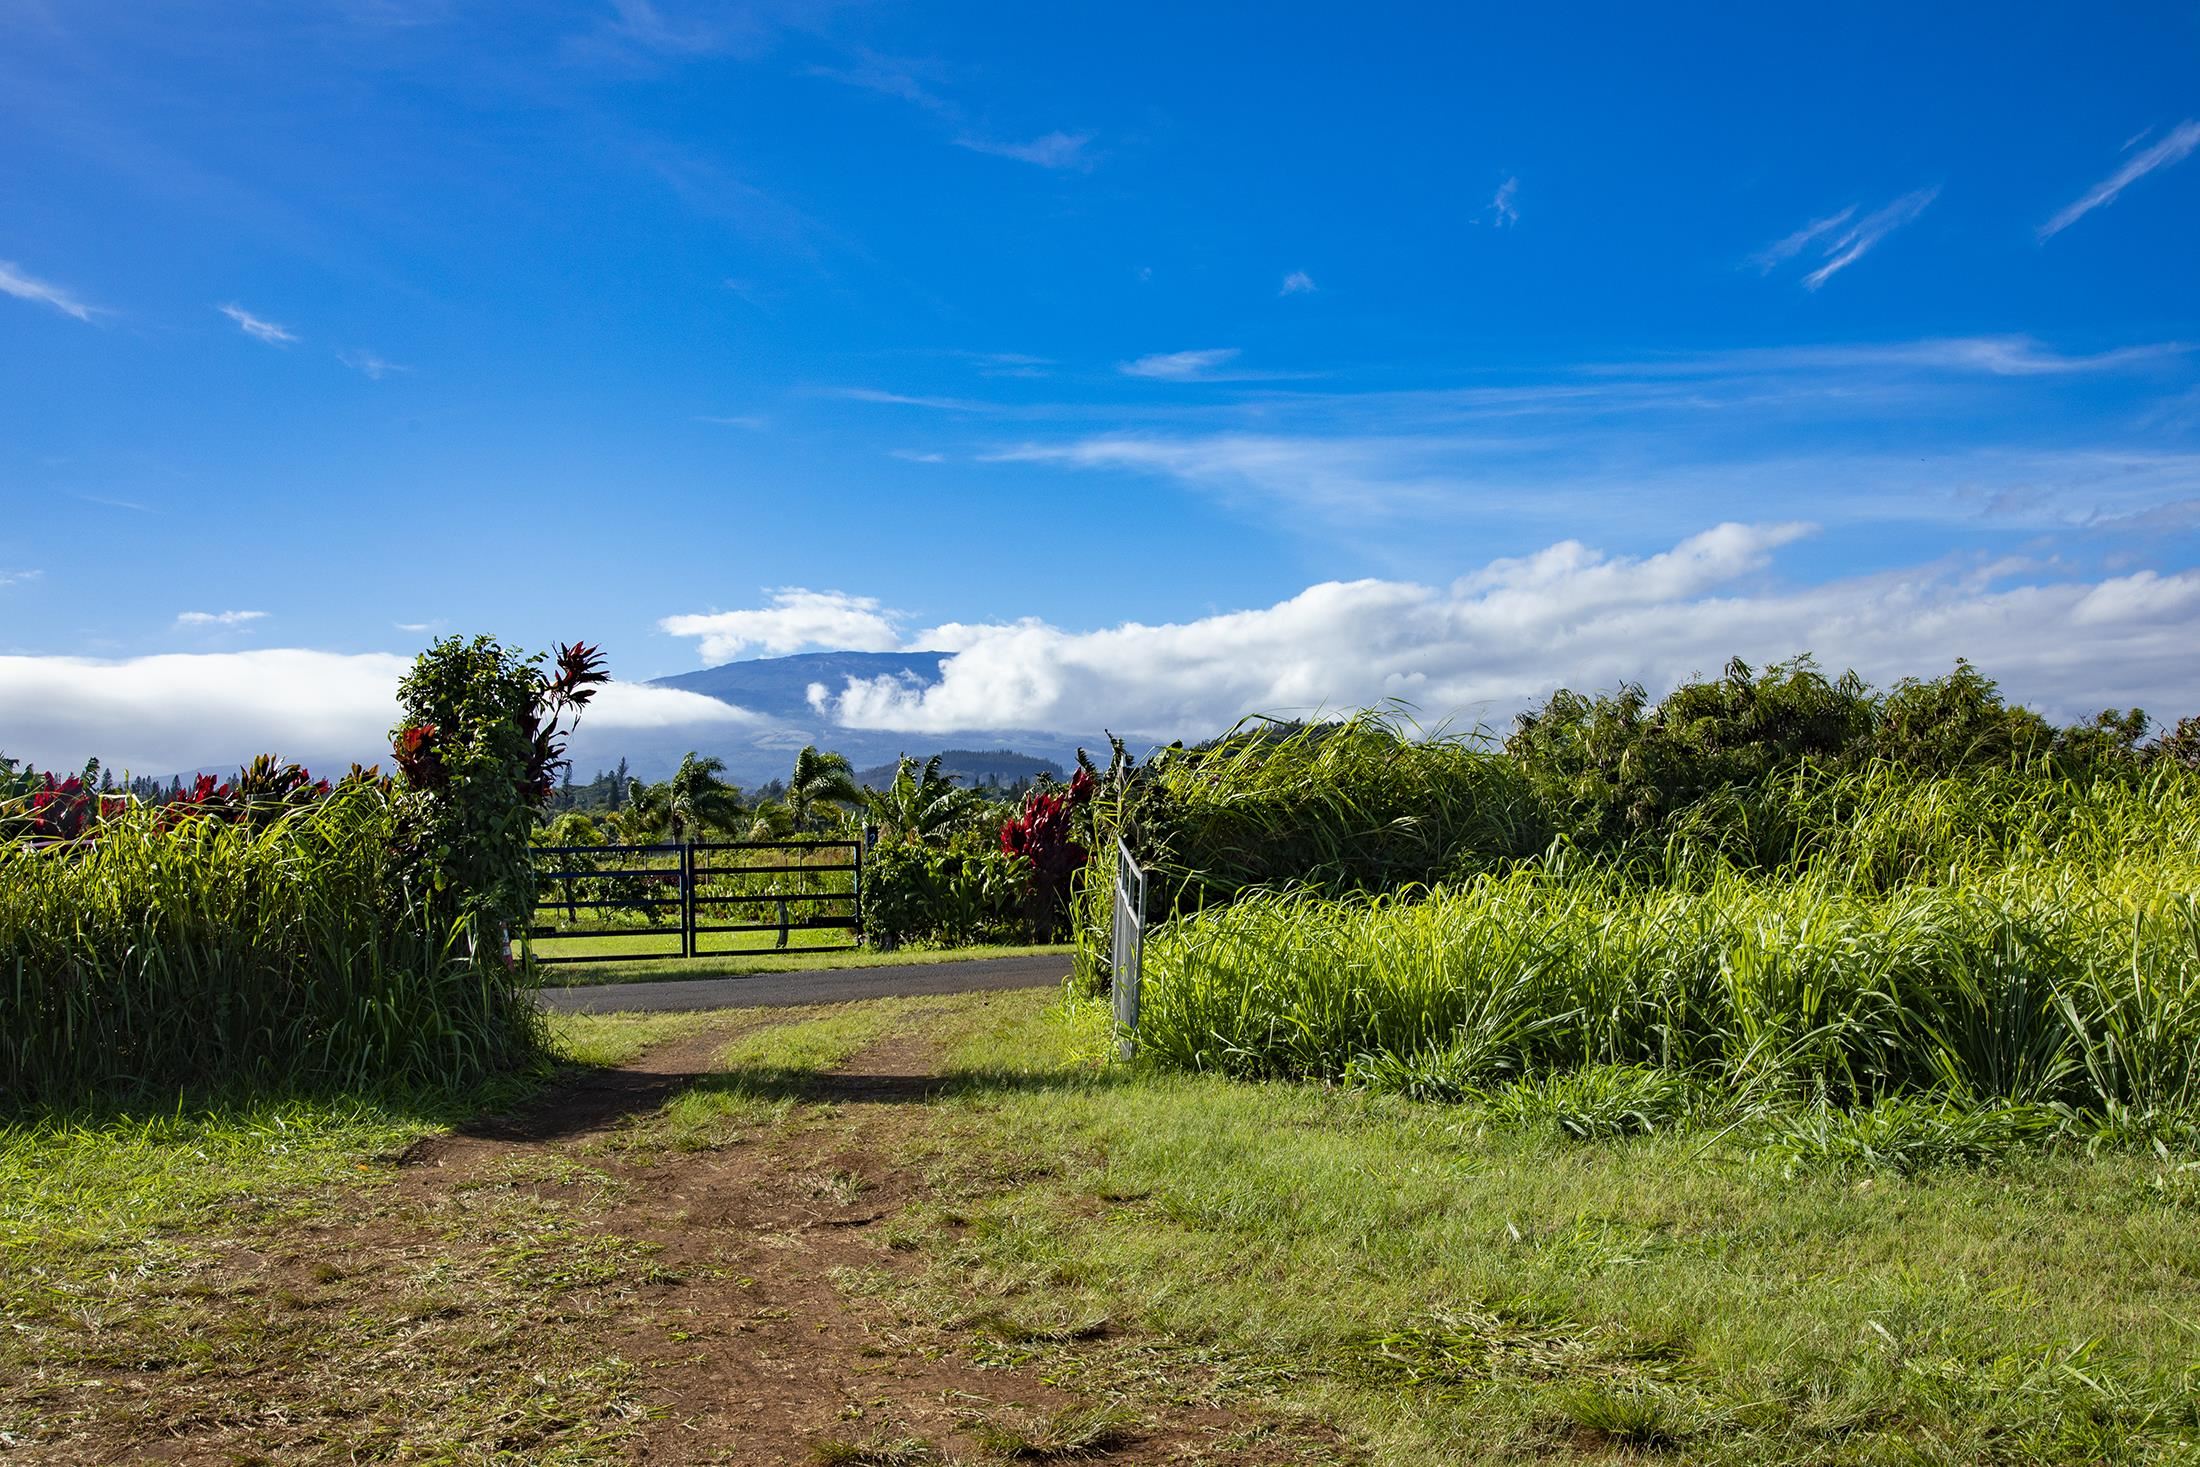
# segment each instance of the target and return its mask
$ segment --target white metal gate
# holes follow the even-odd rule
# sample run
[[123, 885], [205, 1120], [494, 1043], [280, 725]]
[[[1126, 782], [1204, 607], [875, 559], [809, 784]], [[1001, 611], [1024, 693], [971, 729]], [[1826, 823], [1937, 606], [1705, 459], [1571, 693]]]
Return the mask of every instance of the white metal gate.
[[1128, 1059], [1133, 1052], [1138, 1021], [1146, 913], [1146, 875], [1119, 838], [1116, 879], [1114, 884], [1110, 980], [1122, 1056]]

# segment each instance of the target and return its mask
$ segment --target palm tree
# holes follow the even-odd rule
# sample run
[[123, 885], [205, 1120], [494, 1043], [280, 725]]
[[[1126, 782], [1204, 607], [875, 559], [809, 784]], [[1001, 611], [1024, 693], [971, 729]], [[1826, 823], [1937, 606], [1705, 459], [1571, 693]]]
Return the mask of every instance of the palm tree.
[[822, 827], [824, 811], [837, 807], [841, 812], [865, 806], [865, 793], [856, 780], [849, 760], [839, 753], [820, 751], [812, 744], [798, 752], [784, 801], [797, 831]]
[[731, 829], [744, 811], [739, 790], [719, 777], [727, 770], [724, 761], [714, 756], [704, 757], [690, 750], [668, 783], [674, 839], [690, 838], [708, 828]]
[[669, 780], [656, 786], [634, 781], [629, 798], [629, 818], [633, 829], [667, 834], [674, 844], [690, 840], [710, 827], [732, 829], [743, 812], [739, 790], [718, 777], [727, 769], [723, 760], [689, 751]]
[[924, 845], [943, 839], [983, 800], [976, 791], [959, 787], [952, 778], [940, 775], [942, 756], [935, 754], [920, 768], [916, 760], [904, 754], [899, 761], [895, 778], [885, 790], [866, 791], [869, 810], [881, 829], [890, 838]]
[[745, 839], [752, 841], [774, 841], [783, 839], [795, 833], [791, 814], [786, 804], [764, 798], [751, 808]]

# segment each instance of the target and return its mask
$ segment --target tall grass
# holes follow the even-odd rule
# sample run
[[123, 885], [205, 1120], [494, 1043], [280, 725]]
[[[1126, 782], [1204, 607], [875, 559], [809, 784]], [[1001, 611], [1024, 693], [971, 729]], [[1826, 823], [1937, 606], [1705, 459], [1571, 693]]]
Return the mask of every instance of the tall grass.
[[237, 1089], [347, 1088], [466, 1083], [535, 1055], [541, 1022], [515, 974], [470, 961], [456, 933], [431, 930], [393, 876], [388, 799], [367, 787], [345, 790], [258, 827], [197, 818], [163, 829], [157, 810], [135, 808], [98, 826], [95, 839], [41, 848], [0, 844], [0, 1101], [16, 1104]]
[[1728, 846], [1675, 841], [1653, 861], [1591, 862], [1562, 852], [1456, 883], [1339, 900], [1311, 891], [1258, 893], [1178, 919], [1149, 939], [1141, 1042], [1164, 1063], [1244, 1074], [1333, 1078], [1401, 1067], [1421, 1090], [1466, 1090], [1522, 1075], [1594, 1065], [1647, 1065], [1701, 1074], [1733, 1086], [1846, 1104], [1906, 1093], [2059, 1104], [2091, 1110], [2184, 1108], [2200, 1100], [2200, 800], [2192, 777], [2084, 785], [1970, 779], [1906, 783], [1883, 771], [1763, 793], [1754, 807], [1787, 823], [1786, 863], [1768, 870], [1735, 864]]

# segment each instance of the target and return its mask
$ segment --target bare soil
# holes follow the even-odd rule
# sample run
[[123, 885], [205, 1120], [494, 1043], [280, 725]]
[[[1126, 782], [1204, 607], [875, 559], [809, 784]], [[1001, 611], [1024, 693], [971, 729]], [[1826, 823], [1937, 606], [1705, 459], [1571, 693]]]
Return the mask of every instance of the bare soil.
[[[1306, 1438], [1252, 1417], [1193, 1404], [1131, 1407], [1087, 1398], [1015, 1365], [982, 1368], [968, 1338], [897, 1309], [860, 1280], [911, 1276], [925, 1261], [892, 1223], [928, 1193], [921, 1167], [937, 1054], [922, 1032], [897, 1034], [813, 1082], [783, 1121], [691, 1150], [621, 1145], [621, 1128], [712, 1074], [711, 1058], [735, 1031], [773, 1021], [759, 1013], [659, 1046], [625, 1067], [578, 1077], [513, 1115], [486, 1119], [392, 1157], [397, 1179], [353, 1219], [251, 1230], [191, 1292], [195, 1315], [243, 1309], [281, 1335], [289, 1320], [377, 1315], [371, 1337], [299, 1337], [294, 1347], [218, 1369], [110, 1371], [46, 1461], [289, 1461], [407, 1457], [401, 1413], [429, 1409], [449, 1383], [405, 1385], [405, 1370], [515, 1374], [553, 1383], [605, 1362], [622, 1383], [583, 1455], [649, 1463], [1044, 1461], [1263, 1463], [1299, 1460]], [[518, 1257], [533, 1278], [572, 1269], [576, 1282], [537, 1292], [535, 1307], [472, 1320], [463, 1287], [421, 1299], [422, 1279], [457, 1259], [459, 1275], [481, 1279]], [[532, 1425], [516, 1404], [479, 1460], [533, 1460], [529, 1431], [572, 1455], [572, 1424]], [[522, 1223], [537, 1215], [565, 1220], [529, 1252]], [[300, 1369], [298, 1350], [356, 1352]], [[596, 1239], [617, 1247], [603, 1267], [589, 1249]]]

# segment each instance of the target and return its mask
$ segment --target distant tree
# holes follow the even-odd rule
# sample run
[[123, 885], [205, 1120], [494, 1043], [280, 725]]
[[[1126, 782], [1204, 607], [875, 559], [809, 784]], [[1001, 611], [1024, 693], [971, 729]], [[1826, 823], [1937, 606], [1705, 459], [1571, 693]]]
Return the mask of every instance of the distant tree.
[[783, 839], [795, 833], [795, 825], [792, 813], [787, 805], [775, 799], [758, 799], [749, 810], [749, 821], [744, 838], [755, 841], [767, 841]]
[[1640, 685], [1624, 684], [1614, 693], [1591, 698], [1561, 688], [1542, 708], [1522, 715], [1505, 746], [1550, 803], [1574, 822], [1576, 836], [1618, 842], [1659, 829], [1674, 815], [1712, 792], [1749, 785], [1808, 762], [1831, 764], [1853, 758], [1870, 734], [1874, 707], [1867, 687], [1852, 673], [1828, 680], [1805, 654], [1756, 671], [1737, 657], [1718, 679], [1682, 684], [1653, 708]]
[[2105, 709], [2087, 723], [2072, 725], [2056, 733], [2054, 751], [2057, 761], [2090, 772], [2105, 773], [2121, 768], [2135, 768], [2145, 760], [2140, 745], [2151, 723], [2144, 710], [2135, 707], [2127, 710]]
[[744, 812], [739, 790], [720, 778], [727, 768], [723, 760], [689, 751], [671, 778], [660, 785], [650, 787], [651, 808], [662, 810], [664, 826], [675, 843], [694, 839], [710, 828], [731, 829]]
[[823, 828], [827, 811], [843, 812], [863, 808], [867, 800], [847, 757], [834, 752], [820, 751], [812, 744], [799, 751], [784, 796], [795, 832]]
[[2176, 725], [2159, 736], [2150, 749], [2152, 757], [2191, 770], [2200, 770], [2200, 717], [2189, 717], [2179, 721]]
[[913, 757], [902, 755], [894, 778], [886, 788], [867, 792], [868, 811], [885, 838], [899, 842], [933, 844], [944, 840], [984, 802], [976, 791], [958, 786], [953, 779], [940, 774], [943, 756], [935, 754], [920, 767]]
[[2054, 741], [2054, 730], [2036, 712], [2004, 702], [1996, 683], [1959, 657], [1951, 673], [1936, 679], [1903, 678], [1880, 701], [1871, 750], [1879, 757], [1922, 771], [1947, 774], [1963, 768], [2020, 767], [2048, 752]]

